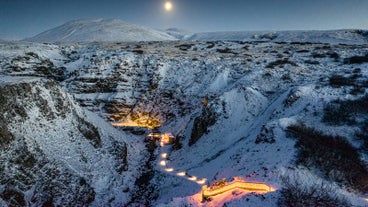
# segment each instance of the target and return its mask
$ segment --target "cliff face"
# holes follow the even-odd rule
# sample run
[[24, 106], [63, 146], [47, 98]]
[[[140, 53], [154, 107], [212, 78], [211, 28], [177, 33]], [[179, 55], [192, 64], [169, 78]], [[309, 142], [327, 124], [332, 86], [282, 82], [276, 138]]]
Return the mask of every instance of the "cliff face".
[[20, 77], [0, 76], [0, 83], [0, 161], [0, 203], [4, 206], [26, 206], [31, 205], [40, 206], [63, 205], [69, 206], [96, 205], [104, 205], [110, 202], [114, 204], [125, 203], [130, 195], [122, 193], [123, 189], [129, 188], [128, 180], [135, 180], [127, 162], [127, 149], [134, 155], [134, 149], [126, 145], [124, 137], [99, 118], [77, 106], [72, 97], [65, 93], [54, 81], [40, 78], [28, 77]]

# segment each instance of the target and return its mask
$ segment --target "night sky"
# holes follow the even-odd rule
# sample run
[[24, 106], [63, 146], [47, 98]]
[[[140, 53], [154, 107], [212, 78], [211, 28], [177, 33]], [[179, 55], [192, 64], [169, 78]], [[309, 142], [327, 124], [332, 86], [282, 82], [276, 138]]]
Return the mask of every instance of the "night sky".
[[92, 18], [115, 18], [128, 22], [158, 29], [164, 29], [175, 27], [194, 32], [254, 30], [303, 30], [348, 29], [352, 28], [361, 29], [368, 29], [368, 0], [172, 0], [175, 8], [169, 12], [165, 11], [163, 5], [165, 0], [0, 0], [0, 39], [19, 39], [32, 36], [44, 31], [60, 25], [70, 20]]

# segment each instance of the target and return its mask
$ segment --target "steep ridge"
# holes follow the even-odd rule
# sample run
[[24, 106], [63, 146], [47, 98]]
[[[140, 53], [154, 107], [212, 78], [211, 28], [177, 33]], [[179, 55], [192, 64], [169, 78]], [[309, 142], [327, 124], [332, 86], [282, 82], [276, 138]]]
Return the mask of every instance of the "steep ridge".
[[95, 206], [108, 205], [122, 205], [128, 201], [131, 195], [124, 189], [134, 189], [133, 182], [138, 175], [134, 162], [139, 161], [137, 149], [126, 142], [129, 136], [117, 131], [107, 124], [102, 119], [78, 106], [70, 95], [66, 94], [54, 81], [45, 79], [26, 76], [22, 77], [0, 76], [0, 109], [1, 113], [0, 156], [0, 202], [2, 206], [47, 206], [60, 205], [81, 206], [88, 205]]

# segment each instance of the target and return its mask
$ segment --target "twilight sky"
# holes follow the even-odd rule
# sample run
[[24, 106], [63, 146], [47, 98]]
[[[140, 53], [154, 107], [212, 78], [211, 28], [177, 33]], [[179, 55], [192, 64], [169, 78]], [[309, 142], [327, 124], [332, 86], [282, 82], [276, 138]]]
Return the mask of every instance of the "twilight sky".
[[31, 36], [60, 25], [70, 20], [90, 18], [113, 18], [158, 29], [166, 29], [170, 27], [176, 27], [195, 32], [218, 31], [261, 30], [308, 30], [315, 29], [319, 30], [332, 29], [347, 29], [351, 28], [368, 29], [368, 0], [172, 0], [174, 7], [170, 12], [165, 11], [163, 5], [165, 0], [0, 0], [0, 39], [20, 39]]

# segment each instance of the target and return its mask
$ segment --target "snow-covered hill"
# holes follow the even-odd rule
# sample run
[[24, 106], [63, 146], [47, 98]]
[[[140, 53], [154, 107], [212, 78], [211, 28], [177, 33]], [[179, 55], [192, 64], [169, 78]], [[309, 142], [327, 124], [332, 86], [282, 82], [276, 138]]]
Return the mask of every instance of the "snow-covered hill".
[[368, 43], [368, 31], [360, 30], [332, 30], [330, 31], [281, 31], [269, 32], [267, 31], [263, 32], [259, 31], [249, 32], [244, 31], [232, 32], [217, 32], [201, 33], [197, 33], [185, 38], [186, 40], [197, 41], [215, 41], [219, 40], [236, 41], [260, 41], [283, 42], [310, 42], [315, 43], [344, 44], [364, 44]]
[[49, 30], [30, 38], [25, 39], [25, 41], [38, 42], [85, 42], [102, 41], [111, 42], [116, 41], [125, 42], [148, 41], [164, 41], [175, 40], [175, 38], [171, 36], [164, 32], [145, 27], [127, 23], [120, 20], [114, 19], [88, 19], [84, 20], [76, 20], [68, 22], [58, 27]]
[[[130, 188], [123, 191], [128, 205], [141, 204], [157, 206], [367, 206], [368, 144], [367, 140], [368, 45], [354, 45], [296, 42], [289, 43], [225, 41], [173, 42], [64, 44], [10, 43], [0, 44], [0, 73], [9, 76], [37, 76], [57, 80], [64, 90], [73, 95], [81, 106], [111, 122], [125, 122], [138, 124], [144, 121], [161, 125], [159, 131], [172, 133], [177, 138], [175, 144], [162, 147], [151, 142], [143, 143], [149, 131], [139, 129], [123, 128], [131, 133], [124, 141], [132, 147], [137, 147], [146, 157], [146, 163], [128, 165], [137, 171], [136, 180], [128, 184]], [[201, 183], [195, 182], [207, 178], [206, 185], [225, 178], [230, 181], [235, 176], [246, 180], [266, 183], [274, 187], [276, 191], [261, 195], [237, 190], [213, 197], [211, 201], [201, 202]], [[52, 130], [51, 123], [34, 118], [26, 125], [42, 123]], [[117, 195], [108, 190], [106, 196], [94, 202], [101, 202], [111, 194]], [[78, 132], [72, 123], [65, 128]], [[106, 176], [115, 176], [114, 172], [106, 170]], [[122, 138], [127, 137], [128, 132], [120, 131]], [[164, 156], [166, 160], [163, 169], [161, 162]], [[21, 184], [16, 183], [9, 186], [17, 187]], [[101, 129], [110, 127], [99, 125]], [[204, 96], [208, 102], [204, 105]]]

